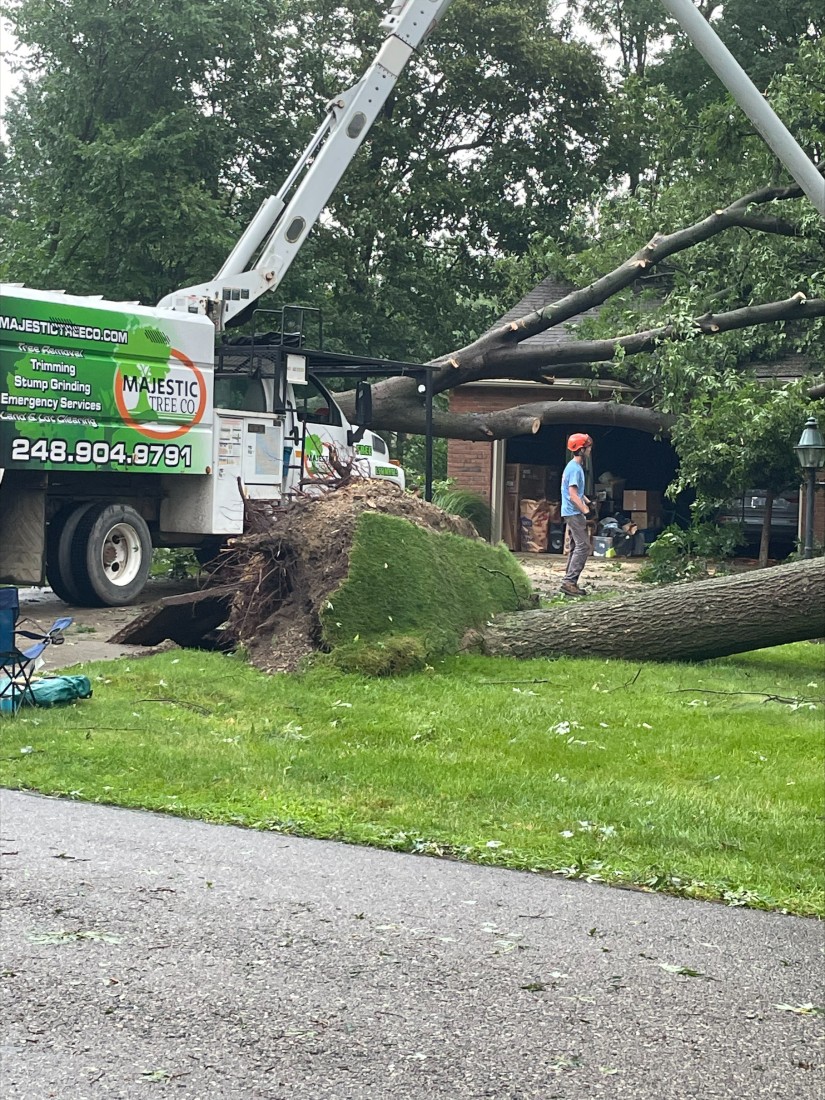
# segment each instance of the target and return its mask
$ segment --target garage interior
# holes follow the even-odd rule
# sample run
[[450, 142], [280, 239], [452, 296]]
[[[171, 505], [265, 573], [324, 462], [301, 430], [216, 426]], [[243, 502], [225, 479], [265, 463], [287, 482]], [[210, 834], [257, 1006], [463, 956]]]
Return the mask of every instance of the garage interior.
[[[538, 433], [496, 442], [493, 446], [492, 508], [494, 541], [501, 538], [516, 551], [558, 553], [564, 552], [564, 533], [559, 509], [561, 473], [568, 458], [566, 439], [573, 431], [586, 431], [595, 441], [586, 474], [588, 496], [597, 503], [598, 513], [592, 524], [593, 539], [599, 539], [597, 551], [607, 552], [615, 540], [617, 552], [640, 554], [661, 529], [676, 520], [688, 521], [690, 498], [686, 493], [673, 502], [663, 495], [675, 476], [679, 461], [671, 443], [633, 429], [572, 424], [543, 426]], [[530, 509], [521, 502], [545, 498], [547, 506], [538, 510], [544, 518], [533, 532]], [[622, 528], [641, 537], [630, 541], [620, 533]], [[615, 526], [604, 521], [615, 518]]]

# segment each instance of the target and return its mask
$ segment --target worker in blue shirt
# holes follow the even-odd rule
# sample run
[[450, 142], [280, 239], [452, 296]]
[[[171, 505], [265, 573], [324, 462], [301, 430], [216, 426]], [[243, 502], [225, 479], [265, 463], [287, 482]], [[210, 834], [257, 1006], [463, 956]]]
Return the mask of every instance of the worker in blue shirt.
[[578, 581], [590, 554], [590, 544], [586, 518], [590, 509], [590, 501], [585, 495], [585, 485], [584, 462], [591, 452], [593, 442], [591, 437], [584, 433], [574, 433], [568, 438], [567, 447], [573, 456], [564, 469], [561, 485], [561, 514], [570, 536], [570, 548], [565, 575], [561, 583], [560, 590], [564, 595], [576, 597], [586, 595], [586, 591], [578, 586]]

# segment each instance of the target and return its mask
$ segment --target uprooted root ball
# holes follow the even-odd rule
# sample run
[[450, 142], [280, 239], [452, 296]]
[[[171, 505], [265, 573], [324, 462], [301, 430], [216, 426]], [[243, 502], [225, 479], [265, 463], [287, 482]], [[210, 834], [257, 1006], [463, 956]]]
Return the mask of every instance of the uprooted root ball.
[[210, 583], [236, 587], [227, 628], [232, 638], [248, 652], [251, 662], [267, 671], [292, 670], [310, 653], [322, 648], [321, 611], [347, 576], [358, 519], [366, 511], [396, 516], [431, 531], [479, 538], [469, 521], [450, 515], [388, 482], [357, 480], [321, 496], [301, 496], [282, 504], [249, 500], [246, 505], [246, 534], [231, 540]]

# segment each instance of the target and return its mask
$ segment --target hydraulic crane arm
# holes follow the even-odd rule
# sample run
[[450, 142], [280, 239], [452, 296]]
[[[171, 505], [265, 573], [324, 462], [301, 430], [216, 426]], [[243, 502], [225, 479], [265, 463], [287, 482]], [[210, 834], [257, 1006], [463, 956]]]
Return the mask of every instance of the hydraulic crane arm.
[[158, 303], [161, 308], [209, 315], [219, 331], [237, 321], [263, 293], [276, 287], [282, 280], [385, 103], [411, 54], [417, 50], [449, 7], [453, 0], [395, 0], [380, 26], [388, 33], [377, 55], [361, 79], [330, 102], [324, 120], [277, 194], [267, 197], [216, 276], [209, 281], [172, 292]]

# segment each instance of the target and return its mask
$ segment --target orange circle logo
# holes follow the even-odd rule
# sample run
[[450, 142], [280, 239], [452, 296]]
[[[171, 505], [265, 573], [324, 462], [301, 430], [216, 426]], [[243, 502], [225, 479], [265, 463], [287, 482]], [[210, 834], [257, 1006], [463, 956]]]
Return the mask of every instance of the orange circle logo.
[[[171, 349], [170, 354], [181, 365], [173, 367], [173, 371], [179, 372], [185, 370], [192, 373], [197, 387], [197, 399], [188, 394], [182, 397], [169, 395], [159, 388], [169, 384], [169, 380], [150, 382], [131, 376], [124, 376], [118, 367], [114, 381], [114, 394], [117, 407], [124, 423], [146, 437], [158, 440], [170, 440], [184, 435], [202, 420], [207, 405], [207, 387], [203, 374], [190, 358], [176, 349]], [[189, 422], [182, 424], [176, 422], [167, 429], [144, 423], [135, 418], [135, 411], [127, 403], [127, 398], [136, 395], [138, 399], [143, 392], [152, 407], [151, 400], [153, 396], [160, 400], [174, 400], [177, 406], [169, 411], [178, 421], [183, 417], [187, 417]], [[172, 382], [182, 380], [173, 378]]]

